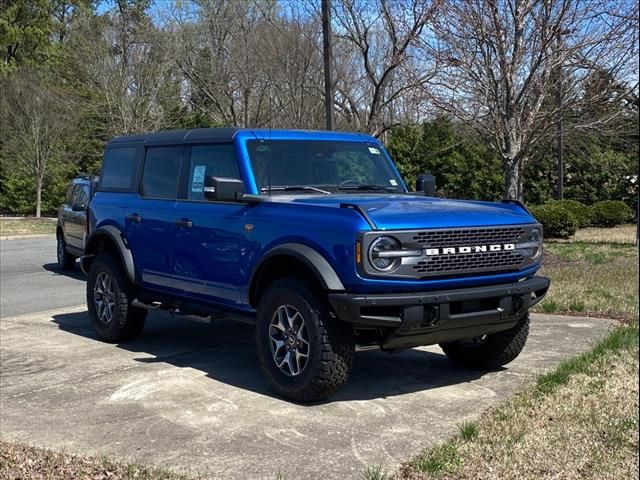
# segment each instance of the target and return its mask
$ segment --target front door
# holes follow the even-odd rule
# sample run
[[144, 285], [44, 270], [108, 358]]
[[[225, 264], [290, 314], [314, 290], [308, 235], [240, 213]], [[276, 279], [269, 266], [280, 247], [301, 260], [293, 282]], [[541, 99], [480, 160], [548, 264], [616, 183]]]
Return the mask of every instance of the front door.
[[176, 206], [175, 214], [174, 267], [175, 280], [180, 284], [186, 295], [196, 299], [233, 307], [241, 302], [240, 290], [246, 282], [242, 268], [243, 255], [247, 252], [244, 233], [244, 218], [248, 205], [239, 203], [211, 201], [206, 200], [203, 195], [204, 179], [207, 175], [239, 179], [240, 175], [232, 143], [194, 146], [187, 150], [185, 160], [187, 171], [183, 173], [186, 189]]

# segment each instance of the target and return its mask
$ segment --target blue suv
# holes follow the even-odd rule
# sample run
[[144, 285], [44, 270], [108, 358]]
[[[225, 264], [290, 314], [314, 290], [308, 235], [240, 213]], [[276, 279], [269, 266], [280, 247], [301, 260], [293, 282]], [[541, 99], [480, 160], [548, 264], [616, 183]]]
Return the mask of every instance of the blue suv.
[[88, 274], [87, 303], [91, 322], [101, 340], [119, 342], [136, 337], [141, 332], [147, 311], [158, 309], [209, 318], [231, 318], [255, 324], [256, 345], [262, 370], [277, 393], [297, 401], [313, 401], [329, 397], [348, 379], [355, 351], [376, 349], [392, 352], [423, 345], [439, 344], [451, 360], [474, 369], [493, 369], [512, 361], [524, 347], [529, 327], [528, 309], [545, 297], [550, 281], [536, 275], [542, 256], [542, 227], [519, 202], [492, 203], [434, 198], [435, 182], [431, 175], [419, 176], [416, 192], [410, 192], [379, 140], [360, 133], [261, 130], [228, 128], [182, 130], [114, 138], [107, 144], [97, 192], [88, 211], [89, 235], [81, 265]]

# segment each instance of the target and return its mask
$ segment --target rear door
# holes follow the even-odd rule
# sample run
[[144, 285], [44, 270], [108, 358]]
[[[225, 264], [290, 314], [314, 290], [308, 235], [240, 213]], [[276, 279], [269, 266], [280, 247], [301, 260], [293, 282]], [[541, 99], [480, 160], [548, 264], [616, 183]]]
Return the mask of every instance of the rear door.
[[233, 144], [213, 144], [211, 145], [194, 145], [185, 151], [185, 169], [183, 173], [182, 192], [176, 206], [175, 215], [176, 226], [174, 238], [174, 273], [176, 281], [184, 291], [186, 296], [228, 306], [235, 306], [241, 302], [240, 291], [246, 281], [242, 272], [242, 264], [243, 253], [247, 251], [244, 233], [244, 216], [248, 206], [242, 203], [205, 200], [203, 192], [204, 178], [208, 175], [229, 178], [241, 179]]
[[146, 148], [142, 173], [138, 194], [129, 201], [125, 218], [125, 230], [133, 255], [135, 266], [143, 285], [159, 290], [176, 293], [180, 290], [173, 280], [173, 257], [175, 208], [184, 147], [180, 146], [155, 146]]

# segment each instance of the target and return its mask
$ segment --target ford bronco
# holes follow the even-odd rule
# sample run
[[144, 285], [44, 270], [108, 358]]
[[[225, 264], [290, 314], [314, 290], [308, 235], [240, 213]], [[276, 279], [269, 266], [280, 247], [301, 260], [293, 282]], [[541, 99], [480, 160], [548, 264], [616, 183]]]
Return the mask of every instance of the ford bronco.
[[164, 309], [178, 314], [211, 318], [230, 318], [254, 323], [258, 362], [276, 392], [295, 401], [314, 401], [331, 396], [347, 381], [356, 351], [378, 349], [390, 352], [437, 343], [452, 361], [473, 369], [493, 369], [513, 361], [523, 349], [529, 330], [528, 309], [544, 297], [551, 282], [537, 275], [543, 253], [541, 226], [520, 202], [453, 201], [434, 197], [435, 181], [430, 175], [419, 176], [415, 191], [410, 193], [382, 144], [374, 137], [357, 133], [259, 130], [226, 128], [182, 130], [114, 138], [107, 144], [97, 192], [88, 210], [89, 236], [80, 265], [88, 273], [87, 301], [90, 320], [100, 339], [113, 343], [132, 339], [142, 331], [147, 310]]

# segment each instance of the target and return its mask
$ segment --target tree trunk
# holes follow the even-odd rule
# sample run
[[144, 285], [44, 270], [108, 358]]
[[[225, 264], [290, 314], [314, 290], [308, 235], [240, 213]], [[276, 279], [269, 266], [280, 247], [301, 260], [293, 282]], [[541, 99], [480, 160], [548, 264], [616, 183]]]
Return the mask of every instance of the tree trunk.
[[35, 215], [37, 219], [41, 217], [41, 207], [42, 199], [41, 201], [42, 193], [42, 182], [38, 180], [37, 184], [36, 201], [36, 211]]
[[505, 199], [522, 201], [522, 190], [520, 187], [521, 183], [520, 172], [520, 164], [516, 161], [509, 162], [505, 162], [505, 186], [504, 197]]

